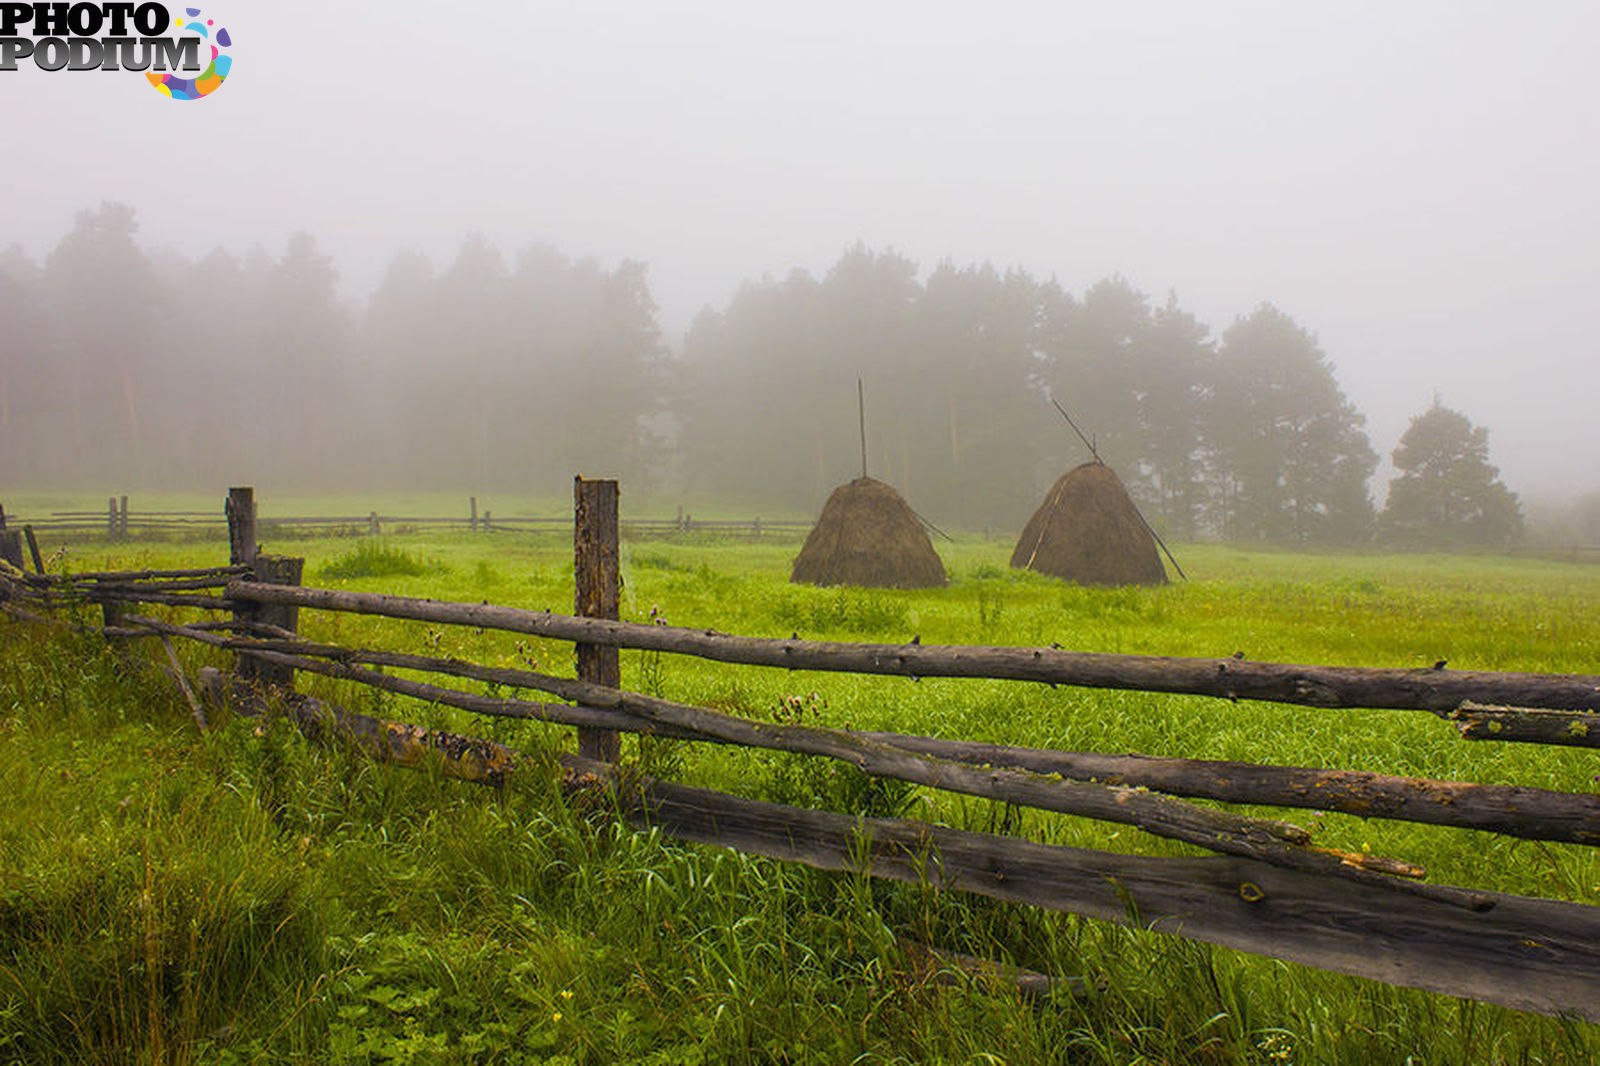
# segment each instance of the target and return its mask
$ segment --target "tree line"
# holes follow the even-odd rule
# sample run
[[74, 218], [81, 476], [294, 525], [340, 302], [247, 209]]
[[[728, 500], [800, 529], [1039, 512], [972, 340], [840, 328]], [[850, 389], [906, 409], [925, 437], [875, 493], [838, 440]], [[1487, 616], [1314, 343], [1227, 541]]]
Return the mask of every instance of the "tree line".
[[1380, 516], [1369, 491], [1378, 456], [1314, 334], [1269, 303], [1240, 316], [1218, 337], [1171, 296], [1157, 302], [1116, 276], [1076, 294], [1022, 271], [941, 263], [925, 276], [904, 255], [854, 246], [820, 278], [803, 271], [744, 283], [722, 307], [701, 312], [673, 354], [663, 339], [643, 264], [626, 260], [611, 269], [534, 244], [508, 257], [482, 236], [469, 236], [442, 270], [414, 251], [399, 253], [364, 307], [340, 301], [335, 267], [308, 233], [292, 236], [281, 254], [213, 252], [198, 261], [141, 247], [133, 210], [109, 203], [77, 215], [72, 229], [40, 263], [13, 247], [0, 254], [0, 476], [8, 484], [200, 488], [243, 479], [312, 489], [362, 486], [559, 494], [574, 471], [621, 476], [637, 496], [688, 493], [758, 507], [813, 511], [834, 485], [861, 472], [855, 380], [865, 383], [868, 472], [897, 486], [919, 511], [938, 524], [1003, 533], [1019, 526], [1060, 472], [1090, 456], [1050, 401], [1070, 410], [1158, 528], [1177, 539], [1208, 537], [1300, 545], [1357, 543], [1377, 536], [1408, 545], [1506, 544], [1521, 535], [1521, 508], [1488, 461], [1486, 431], [1438, 404], [1415, 419], [1395, 455], [1399, 477]]

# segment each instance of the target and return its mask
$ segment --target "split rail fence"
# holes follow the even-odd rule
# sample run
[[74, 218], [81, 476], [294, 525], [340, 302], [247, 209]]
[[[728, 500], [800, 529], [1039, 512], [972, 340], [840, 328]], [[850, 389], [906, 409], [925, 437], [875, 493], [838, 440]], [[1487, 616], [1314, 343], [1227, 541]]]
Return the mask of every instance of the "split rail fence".
[[[1321, 848], [1301, 826], [1188, 802], [1192, 799], [1345, 812], [1575, 845], [1600, 846], [1600, 796], [1529, 787], [1436, 781], [1363, 772], [1150, 756], [1041, 750], [900, 734], [761, 722], [620, 689], [619, 649], [672, 653], [749, 666], [901, 676], [983, 678], [1279, 702], [1323, 709], [1366, 708], [1431, 713], [1470, 741], [1600, 747], [1600, 676], [1339, 667], [1089, 653], [1043, 648], [841, 643], [752, 637], [618, 620], [619, 522], [616, 481], [575, 481], [575, 611], [572, 615], [301, 586], [303, 560], [260, 553], [252, 490], [231, 489], [225, 510], [230, 532], [230, 565], [204, 569], [47, 575], [32, 538], [28, 573], [18, 533], [0, 533], [0, 607], [17, 619], [70, 603], [99, 604], [107, 638], [159, 640], [202, 728], [207, 706], [184, 675], [171, 641], [179, 637], [235, 653], [233, 674], [201, 670], [202, 692], [250, 713], [281, 706], [313, 737], [341, 735], [379, 758], [413, 766], [433, 758], [458, 777], [492, 783], [515, 771], [527, 756], [495, 742], [361, 715], [293, 691], [296, 672], [309, 672], [490, 716], [538, 720], [578, 727], [578, 754], [559, 754], [565, 788], [605, 794], [623, 818], [674, 837], [764, 856], [1086, 915], [1331, 970], [1532, 1011], [1600, 1021], [1600, 907], [1430, 883], [1414, 862]], [[949, 828], [910, 818], [873, 818], [779, 805], [618, 770], [621, 732], [811, 755], [850, 763], [867, 774], [1031, 808], [1125, 824], [1216, 853], [1184, 858], [1116, 854]], [[572, 642], [578, 651], [576, 678], [303, 639], [297, 630], [302, 608], [504, 631]], [[543, 700], [477, 694], [384, 669], [470, 680], [551, 697]], [[160, 618], [138, 613], [140, 603], [173, 607]], [[195, 609], [213, 614], [205, 621], [175, 621]]]
[[[466, 513], [453, 516], [410, 516], [372, 511], [366, 514], [302, 515], [278, 515], [258, 519], [258, 527], [264, 535], [312, 534], [333, 531], [371, 535], [423, 529], [492, 533], [572, 530], [571, 517], [497, 516], [487, 509], [480, 511], [477, 497], [469, 497]], [[20, 529], [26, 526], [54, 537], [77, 536], [102, 536], [113, 541], [142, 537], [198, 538], [219, 534], [225, 526], [224, 516], [214, 511], [131, 511], [128, 495], [108, 497], [105, 510], [52, 511], [35, 516], [11, 516], [10, 524]], [[640, 536], [662, 536], [674, 534], [705, 534], [729, 537], [798, 537], [810, 529], [810, 522], [765, 519], [759, 516], [747, 519], [698, 519], [680, 507], [675, 517], [631, 519], [623, 523], [623, 533]], [[0, 526], [5, 525], [5, 514], [0, 508]]]

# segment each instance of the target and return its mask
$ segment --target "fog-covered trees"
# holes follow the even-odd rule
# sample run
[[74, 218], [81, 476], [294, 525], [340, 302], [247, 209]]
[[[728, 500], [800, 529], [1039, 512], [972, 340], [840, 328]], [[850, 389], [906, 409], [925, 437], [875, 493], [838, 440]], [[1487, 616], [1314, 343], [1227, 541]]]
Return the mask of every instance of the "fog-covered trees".
[[1339, 390], [1330, 364], [1313, 337], [1287, 315], [1270, 305], [1261, 305], [1249, 316], [1236, 321], [1222, 337], [1206, 422], [1217, 495], [1215, 502], [1216, 523], [1225, 537], [1296, 544], [1357, 541], [1368, 533], [1374, 512], [1365, 486], [1378, 461], [1363, 430], [1365, 420]]
[[[900, 253], [853, 246], [820, 278], [803, 271], [749, 282], [695, 319], [674, 359], [662, 338], [644, 264], [625, 260], [610, 269], [539, 244], [509, 252], [474, 234], [438, 269], [417, 251], [399, 252], [363, 307], [341, 298], [336, 266], [307, 233], [239, 257], [219, 250], [196, 261], [140, 248], [133, 211], [111, 203], [84, 213], [41, 265], [12, 249], [0, 254], [0, 479], [115, 488], [207, 487], [245, 479], [286, 485], [560, 493], [575, 472], [623, 477], [639, 499], [653, 488], [759, 511], [813, 512], [833, 487], [860, 472], [854, 379], [865, 381], [869, 467], [938, 524], [1010, 535], [1061, 473], [1090, 455], [1049, 403], [1069, 409], [1160, 531], [1179, 538], [1220, 537], [1294, 544], [1360, 541], [1374, 526], [1367, 485], [1376, 461], [1363, 425], [1312, 334], [1285, 312], [1263, 304], [1217, 339], [1173, 294], [1157, 304], [1122, 277], [1104, 278], [1077, 295], [1021, 270], [942, 262], [925, 272]], [[1400, 468], [1384, 529], [1402, 540], [1456, 502], [1440, 498], [1418, 420], [1395, 457]], [[1466, 526], [1508, 537], [1502, 488], [1474, 449], [1472, 430], [1449, 465], [1452, 480], [1472, 475], [1481, 514]]]
[[1466, 416], [1436, 402], [1429, 410], [1413, 418], [1392, 456], [1399, 475], [1392, 480], [1380, 527], [1385, 540], [1403, 547], [1447, 549], [1471, 546], [1504, 546], [1520, 539], [1524, 523], [1517, 497], [1499, 480], [1497, 468], [1488, 462], [1488, 430], [1473, 425]]

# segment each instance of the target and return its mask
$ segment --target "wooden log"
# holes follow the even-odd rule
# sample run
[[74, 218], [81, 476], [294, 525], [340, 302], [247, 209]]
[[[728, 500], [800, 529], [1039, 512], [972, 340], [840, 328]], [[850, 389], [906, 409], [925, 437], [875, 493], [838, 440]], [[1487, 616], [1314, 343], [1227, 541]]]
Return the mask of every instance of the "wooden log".
[[1329, 970], [1540, 1013], [1600, 1020], [1600, 907], [1485, 892], [1493, 908], [1475, 913], [1409, 894], [1357, 892], [1340, 880], [1231, 857], [1181, 859], [1115, 855], [959, 831], [908, 820], [868, 819], [775, 805], [664, 782], [644, 781], [637, 788], [643, 812], [633, 818], [670, 836], [827, 869], [868, 872], [872, 876], [1070, 912]]
[[[854, 735], [922, 754], [977, 765], [1021, 768], [1040, 774], [1227, 802], [1340, 811], [1364, 816], [1491, 831], [1524, 838], [1600, 845], [1600, 795], [1567, 793], [1528, 787], [1437, 781], [1354, 771], [1260, 765], [1240, 762], [1068, 752], [939, 739], [893, 733], [861, 732]], [[522, 670], [483, 666], [451, 659], [314, 644], [265, 643], [270, 649], [333, 658], [339, 661], [443, 673], [512, 688], [541, 688], [544, 681], [566, 682]], [[659, 735], [695, 740], [736, 743], [686, 726], [659, 731]], [[609, 728], [639, 732], [636, 716], [623, 711]]]
[[83, 572], [64, 575], [59, 579], [67, 581], [91, 581], [124, 582], [216, 576], [223, 577], [251, 574], [251, 567], [247, 565], [232, 565], [223, 567], [185, 569]]
[[[619, 710], [670, 727], [736, 745], [824, 756], [852, 763], [867, 773], [1032, 807], [1128, 824], [1163, 837], [1292, 868], [1319, 871], [1377, 887], [1425, 895], [1468, 908], [1485, 907], [1485, 897], [1436, 886], [1394, 880], [1396, 876], [1421, 878], [1425, 871], [1411, 863], [1304, 846], [1310, 835], [1300, 827], [1200, 808], [1153, 793], [1073, 781], [1052, 780], [1023, 771], [977, 768], [931, 759], [839, 731], [788, 725], [759, 723], [579, 681], [423, 657], [322, 646], [301, 646], [299, 650], [387, 665], [460, 673], [469, 667], [476, 678], [550, 691], [585, 704], [584, 709]], [[276, 651], [256, 650], [272, 644], [197, 637], [288, 668], [299, 668], [485, 714], [504, 714], [577, 724], [561, 705], [533, 704], [513, 699], [478, 697], [440, 687]]]
[[209, 727], [204, 709], [188, 682], [174, 648], [166, 635], [161, 635], [159, 639], [170, 662], [170, 675], [174, 678], [191, 709], [192, 715], [201, 732], [206, 732]]
[[257, 529], [257, 513], [251, 487], [231, 487], [225, 502], [225, 515], [228, 521], [230, 549], [230, 564], [236, 566], [251, 564], [258, 552]]
[[1449, 716], [1464, 739], [1475, 740], [1516, 741], [1593, 748], [1600, 747], [1600, 714], [1576, 712], [1568, 713], [1519, 707], [1493, 706], [1466, 702]]
[[174, 592], [224, 588], [233, 578], [229, 575], [215, 575], [206, 577], [167, 579], [156, 579], [148, 581], [131, 581], [120, 579], [103, 579], [90, 582], [78, 581], [69, 581], [63, 587], [67, 590], [90, 596], [107, 591], [136, 592]]
[[224, 597], [150, 591], [142, 591], [136, 588], [109, 587], [91, 592], [79, 590], [83, 599], [98, 603], [116, 602], [149, 603], [172, 606], [231, 611], [254, 610], [258, 606], [254, 600], [238, 601]]
[[[674, 838], [812, 866], [1072, 913], [1343, 973], [1537, 1013], [1600, 1021], [1600, 907], [1488, 892], [1493, 908], [1474, 914], [1427, 899], [1384, 893], [1358, 893], [1336, 880], [1237, 858], [1172, 859], [1121, 855], [1041, 844], [898, 819], [861, 818], [774, 804], [662, 781], [574, 755], [557, 755], [568, 789], [601, 787], [630, 824]], [[373, 748], [406, 765], [411, 752], [442, 757], [448, 774], [495, 783], [528, 762], [509, 748], [407, 725], [359, 716], [322, 704], [324, 718], [352, 736], [371, 736]], [[214, 691], [221, 687], [213, 670], [201, 672]]]
[[1022, 767], [1040, 773], [1228, 802], [1336, 811], [1369, 817], [1482, 830], [1529, 839], [1600, 845], [1600, 795], [1567, 793], [1538, 788], [1440, 781], [1356, 771], [1260, 765], [1241, 762], [1159, 757], [1136, 754], [1099, 754], [1024, 748], [869, 731], [872, 739], [947, 759], [986, 765]]
[[[446, 775], [485, 784], [499, 784], [514, 767], [524, 761], [522, 754], [496, 742], [358, 714], [301, 693], [277, 693], [276, 705], [285, 708], [308, 739], [320, 742], [341, 739], [355, 744], [375, 760], [414, 768], [436, 758]], [[230, 686], [221, 671], [208, 667], [200, 670], [200, 682], [215, 702], [233, 705], [247, 713], [258, 713], [265, 708], [261, 690], [253, 685]]]
[[[583, 617], [613, 620], [620, 618], [619, 488], [616, 480], [588, 480], [578, 476], [574, 480], [575, 615]], [[621, 682], [619, 649], [615, 646], [579, 643], [575, 646], [578, 679], [611, 689], [619, 689]], [[579, 753], [585, 757], [613, 764], [621, 758], [620, 734], [615, 731], [578, 730]]]
[[474, 695], [369, 671], [355, 670], [345, 664], [279, 652], [251, 650], [255, 645], [240, 646], [224, 637], [146, 617], [130, 615], [126, 620], [133, 626], [144, 627], [153, 633], [180, 636], [220, 648], [236, 650], [255, 658], [308, 672], [316, 673], [490, 716], [543, 721], [582, 727], [610, 727], [628, 717], [613, 711], [594, 710], [570, 705]]
[[41, 577], [46, 576], [46, 570], [35, 532], [32, 524], [24, 524], [23, 529], [23, 534], [27, 544], [36, 573]]
[[1231, 700], [1252, 699], [1325, 708], [1353, 707], [1424, 710], [1446, 717], [1465, 701], [1565, 710], [1600, 710], [1600, 676], [1419, 669], [1398, 669], [1258, 663], [1236, 658], [1210, 659], [1092, 653], [1046, 648], [844, 643], [733, 636], [709, 630], [574, 617], [493, 605], [458, 603], [340, 590], [271, 588], [240, 582], [228, 585], [229, 597], [296, 604], [313, 608], [503, 630], [556, 639], [692, 655], [714, 661], [797, 669], [922, 677], [994, 678], [1073, 686], [1212, 696]]

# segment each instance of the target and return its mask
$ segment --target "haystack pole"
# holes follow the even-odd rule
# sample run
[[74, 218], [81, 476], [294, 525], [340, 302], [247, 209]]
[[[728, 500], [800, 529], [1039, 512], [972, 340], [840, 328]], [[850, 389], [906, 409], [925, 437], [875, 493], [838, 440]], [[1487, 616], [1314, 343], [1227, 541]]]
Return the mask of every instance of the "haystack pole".
[[861, 453], [861, 477], [834, 489], [793, 564], [791, 582], [823, 586], [848, 585], [875, 587], [916, 588], [943, 586], [949, 579], [924, 527], [926, 523], [892, 487], [868, 476], [863, 380], [858, 377], [858, 417]]
[[[1135, 514], [1181, 578], [1187, 581], [1187, 576], [1161, 537], [1144, 516], [1130, 494], [1129, 499]], [[1051, 395], [1051, 402], [1090, 452], [1095, 463], [1103, 463], [1092, 440], [1086, 436], [1063, 406]]]

